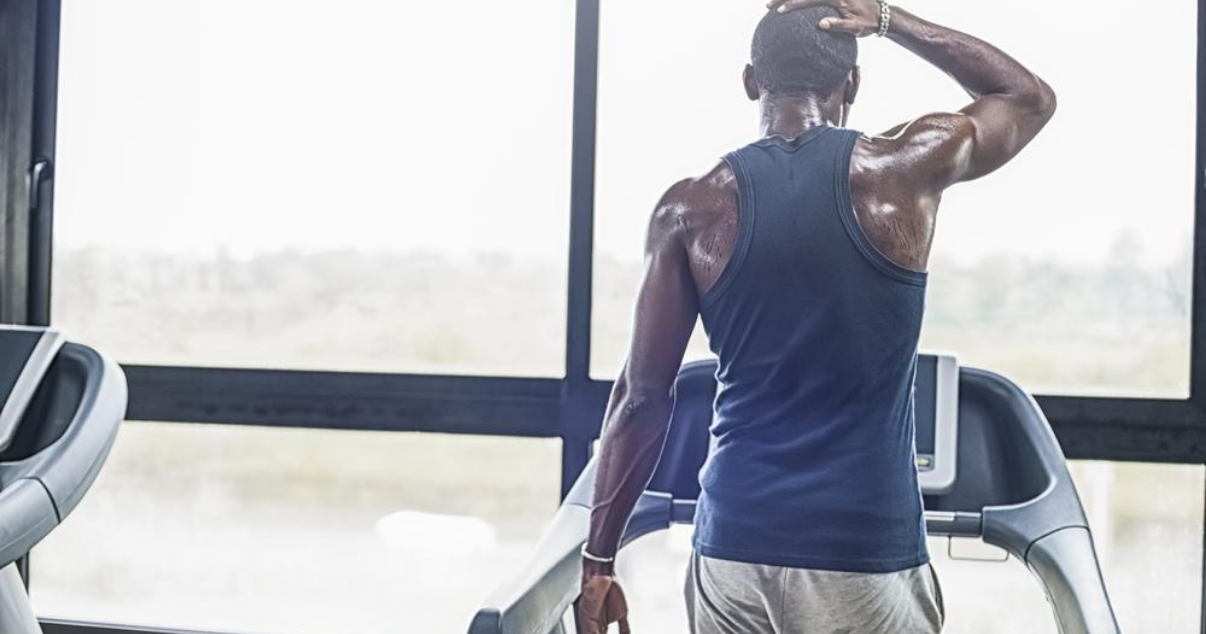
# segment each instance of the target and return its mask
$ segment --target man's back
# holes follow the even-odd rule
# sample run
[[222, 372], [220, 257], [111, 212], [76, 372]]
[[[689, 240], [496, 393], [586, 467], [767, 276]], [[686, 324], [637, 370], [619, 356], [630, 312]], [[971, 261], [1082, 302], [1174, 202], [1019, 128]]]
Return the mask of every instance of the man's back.
[[[889, 187], [879, 170], [898, 167], [890, 163], [891, 146], [899, 145], [899, 140], [859, 136], [849, 161], [849, 195], [858, 225], [872, 246], [888, 261], [897, 267], [922, 273], [926, 270], [933, 236], [938, 201], [915, 195], [903, 187]], [[694, 284], [700, 299], [707, 295], [727, 268], [736, 244], [740, 222], [740, 200], [736, 176], [728, 161], [722, 161], [703, 177], [684, 180], [672, 187], [656, 212], [655, 222], [676, 224], [680, 227]]]
[[751, 563], [851, 572], [893, 572], [928, 562], [913, 447], [912, 382], [925, 296], [926, 274], [904, 268], [887, 259], [862, 231], [850, 202], [849, 165], [859, 132], [819, 124], [791, 141], [772, 136], [730, 154], [725, 160], [736, 177], [739, 205], [735, 248], [717, 282], [700, 298], [700, 314], [719, 363], [714, 450], [701, 477], [702, 493], [696, 519], [695, 549], [704, 556]]

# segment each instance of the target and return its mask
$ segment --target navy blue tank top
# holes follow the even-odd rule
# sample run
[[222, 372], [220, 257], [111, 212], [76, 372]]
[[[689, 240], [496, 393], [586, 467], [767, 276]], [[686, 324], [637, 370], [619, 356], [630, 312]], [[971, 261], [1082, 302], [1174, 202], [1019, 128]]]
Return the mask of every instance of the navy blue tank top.
[[726, 156], [739, 186], [740, 214], [738, 234], [730, 263], [701, 301], [702, 322], [719, 363], [712, 450], [703, 470], [693, 546], [704, 556], [749, 563], [850, 572], [894, 572], [928, 563], [922, 500], [915, 463], [913, 391], [918, 343], [925, 302], [926, 275], [897, 265], [876, 249], [860, 227], [851, 200], [848, 166], [859, 132], [821, 125], [790, 141], [776, 137], [764, 139]]

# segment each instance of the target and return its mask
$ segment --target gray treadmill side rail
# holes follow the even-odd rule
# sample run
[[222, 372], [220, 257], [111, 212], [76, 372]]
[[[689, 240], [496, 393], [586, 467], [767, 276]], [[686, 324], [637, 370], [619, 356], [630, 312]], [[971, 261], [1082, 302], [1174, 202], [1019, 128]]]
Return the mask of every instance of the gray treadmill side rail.
[[6, 518], [0, 529], [0, 569], [25, 554], [73, 511], [95, 479], [111, 448], [126, 410], [127, 390], [124, 375], [116, 364], [88, 346], [65, 344], [59, 354], [61, 363], [75, 364], [84, 375], [83, 393], [63, 435], [43, 450], [25, 460], [0, 463], [0, 517]]
[[1083, 527], [1070, 527], [1043, 537], [1031, 545], [1026, 564], [1038, 576], [1053, 607], [1060, 634], [1075, 634], [1118, 633], [1120, 629], [1109, 601], [1099, 567], [1093, 541], [1088, 529]]
[[1004, 549], [1026, 564], [1041, 582], [1052, 606], [1060, 634], [1119, 634], [1120, 629], [1108, 595], [1083, 507], [1066, 465], [1066, 459], [1050, 425], [1034, 398], [1011, 381], [997, 374], [981, 370], [966, 369], [962, 381], [976, 384], [978, 390], [994, 394], [997, 402], [1009, 408], [1009, 415], [1019, 423], [1020, 439], [1028, 443], [1039, 459], [1035, 466], [1045, 469], [1049, 486], [1035, 498], [1018, 504], [985, 507], [982, 512], [984, 542]]
[[[1026, 563], [1043, 584], [1061, 634], [1119, 634], [1120, 630], [1108, 598], [1082, 508], [1055, 436], [1034, 399], [1005, 377], [973, 368], [961, 368], [960, 381], [989, 390], [1018, 419], [1023, 440], [1033, 444], [1051, 485], [1039, 495], [1022, 503], [1005, 506], [985, 506], [981, 512], [938, 513], [927, 522], [932, 532], [957, 526], [961, 535], [979, 519], [985, 541], [1004, 548]], [[554, 521], [541, 540], [535, 554], [518, 577], [495, 591], [470, 624], [469, 634], [561, 634], [562, 616], [580, 593], [580, 549], [587, 535], [597, 465], [593, 459], [575, 484]], [[670, 500], [647, 491], [634, 512], [624, 539], [626, 544], [643, 535], [667, 527], [690, 506], [686, 501]]]
[[487, 601], [487, 607], [478, 611], [469, 629], [470, 634], [536, 632], [546, 634], [559, 631], [562, 616], [580, 592], [581, 559], [580, 550], [588, 532], [597, 465], [593, 458], [570, 491], [550, 526], [537, 545], [534, 555], [517, 578], [495, 591]]

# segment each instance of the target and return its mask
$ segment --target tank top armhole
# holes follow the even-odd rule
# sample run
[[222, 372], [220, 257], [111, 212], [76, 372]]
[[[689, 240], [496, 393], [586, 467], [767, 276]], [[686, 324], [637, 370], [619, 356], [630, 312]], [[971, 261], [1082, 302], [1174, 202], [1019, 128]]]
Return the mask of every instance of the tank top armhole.
[[703, 296], [700, 303], [701, 309], [709, 308], [718, 300], [733, 283], [746, 259], [752, 240], [754, 229], [754, 189], [749, 171], [738, 151], [725, 155], [724, 160], [734, 172], [738, 188], [738, 211], [739, 215], [738, 232], [734, 244], [733, 254], [715, 283]]
[[842, 142], [841, 151], [837, 152], [835, 170], [838, 211], [849, 238], [867, 262], [882, 273], [897, 281], [917, 286], [926, 286], [928, 277], [928, 273], [907, 268], [893, 261], [871, 242], [858, 220], [852, 199], [850, 179], [850, 164], [854, 148], [860, 135], [857, 131], [849, 130]]

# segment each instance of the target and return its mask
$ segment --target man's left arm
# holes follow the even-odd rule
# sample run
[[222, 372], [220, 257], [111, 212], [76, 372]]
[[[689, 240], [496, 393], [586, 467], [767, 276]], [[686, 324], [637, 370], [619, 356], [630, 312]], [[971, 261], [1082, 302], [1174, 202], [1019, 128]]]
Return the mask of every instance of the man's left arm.
[[[628, 357], [612, 392], [605, 417], [587, 553], [598, 559], [613, 559], [635, 504], [652, 477], [666, 439], [674, 403], [673, 387], [698, 315], [697, 293], [689, 266], [681, 213], [689, 204], [685, 195], [691, 186], [688, 181], [671, 188], [651, 218], [646, 242], [643, 278], [637, 298]], [[620, 616], [623, 598], [615, 588], [613, 563], [583, 558], [583, 593], [577, 609], [579, 633], [605, 632], [608, 622]]]

